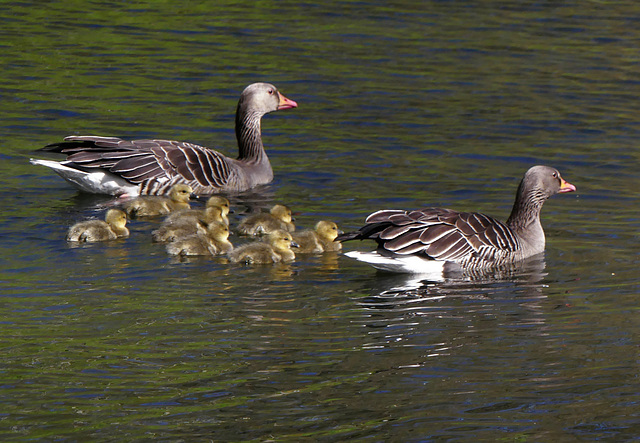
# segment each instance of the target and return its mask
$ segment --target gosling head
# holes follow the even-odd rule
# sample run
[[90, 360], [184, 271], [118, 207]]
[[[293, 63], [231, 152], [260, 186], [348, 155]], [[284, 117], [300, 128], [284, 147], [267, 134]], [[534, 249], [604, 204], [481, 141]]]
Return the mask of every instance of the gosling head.
[[118, 209], [109, 209], [106, 213], [105, 217], [105, 221], [111, 226], [115, 228], [121, 229], [125, 227], [127, 221], [127, 217], [126, 213]]
[[284, 230], [279, 229], [274, 231], [269, 234], [267, 238], [267, 242], [277, 251], [282, 251], [291, 250], [292, 247], [296, 248], [300, 246], [293, 240], [292, 235], [288, 232]]
[[286, 223], [292, 223], [294, 220], [291, 209], [284, 205], [276, 204], [271, 208], [270, 213], [275, 217], [281, 220]]
[[172, 186], [168, 194], [170, 199], [175, 202], [183, 203], [187, 203], [190, 199], [193, 192], [192, 188], [186, 184], [177, 184]]
[[337, 237], [339, 235], [343, 233], [338, 227], [336, 223], [329, 221], [323, 221], [318, 222], [315, 227], [315, 229], [320, 238], [325, 239], [328, 241], [333, 242]]
[[221, 207], [214, 206], [212, 207], [207, 207], [205, 210], [203, 220], [208, 223], [213, 222], [221, 222], [228, 225], [228, 219], [224, 213]]
[[229, 237], [230, 233], [228, 226], [222, 222], [214, 221], [207, 224], [207, 235], [217, 241], [223, 242], [227, 241], [228, 237]]
[[206, 208], [217, 207], [221, 208], [222, 212], [222, 215], [227, 216], [230, 212], [230, 203], [228, 199], [224, 197], [220, 196], [211, 196], [208, 200], [206, 204]]

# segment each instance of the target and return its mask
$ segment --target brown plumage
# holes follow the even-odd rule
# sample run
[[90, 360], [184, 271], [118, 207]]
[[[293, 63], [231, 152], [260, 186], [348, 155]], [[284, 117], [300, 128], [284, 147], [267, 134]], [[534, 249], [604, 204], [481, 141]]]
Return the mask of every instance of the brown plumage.
[[413, 211], [395, 210], [381, 210], [370, 215], [366, 220], [367, 224], [357, 231], [339, 236], [336, 241], [344, 241], [356, 239], [372, 239], [378, 243], [377, 251], [371, 253], [351, 252], [345, 255], [367, 262], [380, 269], [396, 272], [418, 272], [451, 263], [465, 270], [476, 270], [518, 261], [544, 251], [545, 237], [540, 221], [540, 212], [545, 201], [554, 194], [575, 191], [575, 187], [563, 180], [556, 169], [545, 166], [534, 166], [528, 170], [521, 181], [510, 217], [505, 224], [481, 213], [460, 212], [441, 208], [428, 208]]
[[94, 242], [112, 240], [122, 237], [129, 237], [129, 231], [126, 227], [127, 217], [123, 211], [116, 209], [111, 209], [106, 212], [105, 221], [97, 220], [90, 220], [77, 223], [69, 228], [66, 238], [67, 241], [76, 242]]
[[229, 158], [221, 153], [192, 143], [159, 139], [139, 140], [125, 140], [114, 137], [86, 136], [69, 136], [62, 142], [45, 146], [44, 151], [67, 154], [66, 160], [61, 162], [46, 160], [32, 159], [30, 163], [49, 167], [70, 183], [84, 191], [94, 193], [141, 195], [161, 195], [167, 193], [171, 185], [182, 183], [190, 185], [197, 195], [206, 195], [226, 191], [239, 192], [273, 181], [273, 172], [262, 142], [261, 131], [261, 118], [269, 112], [297, 107], [297, 103], [286, 98], [273, 85], [266, 83], [255, 83], [246, 87], [240, 96], [236, 113], [236, 135], [239, 152], [237, 159]]

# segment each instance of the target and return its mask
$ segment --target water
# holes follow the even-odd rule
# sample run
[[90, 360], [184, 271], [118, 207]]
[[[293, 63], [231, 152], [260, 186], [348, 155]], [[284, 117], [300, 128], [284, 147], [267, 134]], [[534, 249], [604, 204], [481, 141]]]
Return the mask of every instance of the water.
[[[2, 9], [1, 164], [0, 263], [1, 299], [0, 438], [4, 441], [86, 441], [319, 440], [408, 441], [583, 440], [630, 441], [640, 434], [637, 295], [640, 79], [638, 50], [640, 8], [633, 2], [506, 3], [502, 2], [280, 2], [199, 4], [83, 2], [48, 2], [46, 8], [27, 2], [5, 2]], [[283, 202], [295, 209], [299, 227], [310, 227], [320, 218], [334, 219], [344, 231], [359, 227], [368, 213], [381, 208], [417, 208], [429, 205], [480, 211], [506, 219], [521, 175], [534, 163], [556, 166], [579, 192], [552, 197], [542, 211], [548, 242], [545, 257], [508, 274], [477, 281], [417, 282], [406, 276], [387, 276], [337, 254], [303, 257], [288, 265], [245, 267], [214, 259], [175, 260], [149, 238], [158, 221], [131, 222], [131, 239], [73, 248], [63, 240], [70, 223], [103, 214], [108, 197], [81, 195], [50, 171], [27, 164], [35, 149], [71, 134], [169, 138], [204, 144], [234, 155], [233, 115], [240, 90], [253, 81], [270, 81], [301, 106], [263, 119], [264, 139], [277, 177], [272, 185], [232, 198], [236, 220], [248, 209]], [[355, 241], [347, 249], [369, 247]]]

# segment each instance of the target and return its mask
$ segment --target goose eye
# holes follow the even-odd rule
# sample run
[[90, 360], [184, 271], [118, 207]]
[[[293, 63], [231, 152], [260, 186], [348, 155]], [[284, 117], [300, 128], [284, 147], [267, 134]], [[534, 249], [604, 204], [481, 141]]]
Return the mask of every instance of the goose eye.
[[552, 176], [555, 178], [559, 177], [558, 176], [558, 173], [557, 172], [553, 172]]
[[268, 94], [273, 95], [274, 91], [274, 90], [270, 88], [267, 90]]

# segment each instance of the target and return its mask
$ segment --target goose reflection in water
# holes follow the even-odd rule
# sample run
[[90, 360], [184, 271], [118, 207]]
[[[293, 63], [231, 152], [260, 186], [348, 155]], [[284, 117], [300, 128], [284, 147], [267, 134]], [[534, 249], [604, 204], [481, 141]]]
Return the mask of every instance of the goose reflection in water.
[[[543, 282], [545, 262], [541, 254], [527, 260], [516, 270], [508, 270], [476, 279], [466, 278], [461, 279], [449, 278], [442, 281], [432, 281], [416, 275], [380, 274], [366, 283], [362, 289], [371, 294], [355, 301], [361, 310], [360, 322], [366, 335], [365, 349], [403, 349], [421, 350], [410, 357], [398, 358], [399, 367], [411, 367], [433, 366], [433, 358], [461, 352], [461, 348], [472, 347], [499, 346], [500, 337], [512, 336], [510, 330], [526, 328], [528, 334], [542, 335], [548, 332], [543, 300], [546, 299]], [[400, 355], [408, 355], [403, 351]]]
[[398, 274], [379, 271], [374, 279], [367, 282], [367, 290], [372, 294], [361, 303], [368, 305], [370, 301], [374, 308], [379, 301], [384, 304], [393, 303], [393, 298], [424, 297], [428, 300], [450, 297], [479, 298], [491, 298], [491, 288], [500, 286], [504, 292], [504, 287], [524, 287], [535, 298], [540, 297], [541, 290], [544, 286], [540, 281], [547, 275], [544, 271], [546, 265], [543, 253], [527, 259], [515, 265], [506, 265], [494, 270], [478, 271], [472, 274], [455, 272], [448, 273], [443, 276], [439, 273], [435, 275], [425, 274]]

